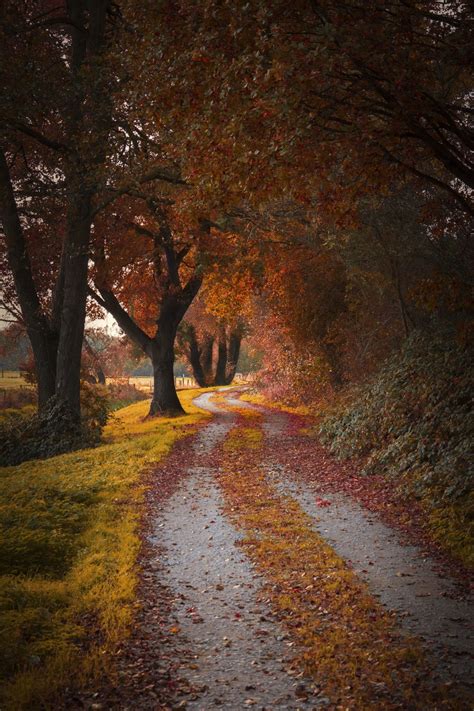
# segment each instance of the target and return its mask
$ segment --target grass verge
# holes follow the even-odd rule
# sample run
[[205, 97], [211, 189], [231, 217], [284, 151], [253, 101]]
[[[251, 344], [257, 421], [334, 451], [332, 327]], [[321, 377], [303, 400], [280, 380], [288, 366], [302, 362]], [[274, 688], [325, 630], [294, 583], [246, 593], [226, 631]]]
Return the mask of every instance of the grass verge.
[[201, 390], [188, 390], [179, 394], [187, 415], [172, 419], [145, 419], [149, 405], [147, 401], [136, 403], [116, 413], [105, 431], [104, 443], [99, 447], [1, 469], [0, 522], [3, 543], [0, 552], [0, 674], [2, 678], [0, 708], [11, 709], [55, 708], [54, 700], [67, 685], [78, 684], [94, 675], [108, 673], [114, 646], [126, 635], [133, 617], [137, 573], [135, 562], [140, 545], [138, 527], [145, 486], [140, 484], [142, 472], [163, 458], [178, 439], [191, 433], [195, 424], [208, 415], [193, 405], [192, 400]]
[[243, 393], [240, 397], [241, 400], [252, 404], [259, 405], [272, 409], [275, 409], [297, 415], [303, 416], [307, 416], [311, 414], [311, 408], [307, 405], [291, 405], [281, 401], [270, 400], [265, 394], [255, 389], [252, 389]]

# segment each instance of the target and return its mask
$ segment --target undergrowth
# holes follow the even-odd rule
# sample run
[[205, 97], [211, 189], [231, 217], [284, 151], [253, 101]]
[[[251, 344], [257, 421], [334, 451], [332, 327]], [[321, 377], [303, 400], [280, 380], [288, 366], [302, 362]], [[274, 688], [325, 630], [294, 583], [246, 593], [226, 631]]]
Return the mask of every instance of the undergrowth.
[[189, 415], [171, 419], [146, 419], [149, 402], [139, 402], [116, 413], [104, 430], [104, 443], [98, 447], [0, 469], [0, 528], [2, 540], [0, 551], [0, 674], [2, 678], [0, 708], [17, 710], [55, 707], [54, 698], [73, 678], [76, 684], [91, 676], [109, 673], [110, 652], [125, 635], [133, 617], [135, 587], [137, 582], [135, 562], [140, 543], [138, 535], [139, 505], [143, 501], [144, 487], [140, 483], [141, 472], [165, 456], [174, 442], [193, 430], [189, 427], [207, 415], [190, 403], [198, 391], [184, 391], [179, 396]]
[[9, 466], [17, 465], [25, 461], [49, 457], [83, 448], [95, 446], [100, 442], [103, 429], [108, 419], [110, 411], [110, 403], [107, 390], [102, 386], [98, 386], [83, 382], [81, 386], [81, 420], [77, 423], [68, 408], [54, 397], [49, 400], [46, 407], [40, 412], [32, 412], [27, 408], [22, 408], [17, 411], [18, 415], [0, 419], [0, 465]]
[[149, 399], [148, 395], [133, 384], [129, 383], [112, 382], [107, 384], [107, 395], [110, 405], [110, 410], [115, 411], [136, 402]]
[[474, 502], [473, 498], [474, 460], [472, 446], [474, 431], [474, 412], [472, 406], [474, 363], [472, 348], [461, 347], [442, 335], [413, 334], [398, 355], [392, 357], [369, 383], [354, 390], [345, 402], [323, 418], [319, 431], [320, 438], [339, 457], [365, 457], [364, 474], [384, 473], [393, 479], [403, 495], [412, 495], [420, 499], [428, 511], [430, 527], [435, 537], [466, 563], [474, 565]]

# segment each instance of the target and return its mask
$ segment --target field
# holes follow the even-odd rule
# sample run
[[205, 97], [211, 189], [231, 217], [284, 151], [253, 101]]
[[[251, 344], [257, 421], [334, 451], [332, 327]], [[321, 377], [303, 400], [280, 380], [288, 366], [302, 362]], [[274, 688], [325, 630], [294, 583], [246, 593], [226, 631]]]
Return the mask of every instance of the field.
[[[130, 384], [134, 385], [139, 389], [149, 393], [153, 393], [153, 378], [150, 376], [126, 376], [123, 378], [107, 378], [107, 382], [111, 382], [123, 380], [127, 380]], [[193, 378], [187, 377], [175, 377], [175, 381], [177, 389], [182, 389], [196, 387], [196, 384]]]
[[18, 371], [10, 370], [6, 370], [0, 369], [0, 390], [5, 389], [9, 389], [26, 388], [30, 389], [34, 387], [31, 384], [27, 383], [22, 374]]
[[4, 410], [10, 408], [19, 408], [36, 403], [36, 387], [26, 381], [19, 371], [7, 370], [0, 369], [0, 410]]
[[[19, 371], [7, 370], [0, 370], [0, 392], [3, 390], [23, 388], [31, 389], [35, 387], [27, 382]], [[153, 389], [153, 380], [152, 376], [123, 376], [121, 377], [107, 378], [107, 383], [120, 382], [127, 382], [148, 393], [152, 393]], [[195, 388], [196, 384], [194, 378], [185, 376], [183, 377], [175, 377], [175, 381], [177, 389]], [[242, 376], [240, 373], [236, 373], [235, 381], [245, 381], [249, 378]]]
[[[0, 409], [20, 407], [25, 405], [34, 403], [35, 399], [35, 386], [27, 382], [23, 376], [19, 371], [9, 370], [0, 370]], [[147, 394], [153, 394], [153, 378], [148, 376], [125, 376], [114, 378], [107, 378], [107, 383], [129, 383]], [[195, 379], [188, 377], [175, 377], [176, 386], [178, 390], [186, 389], [196, 387]]]
[[[22, 374], [18, 371], [0, 369], [0, 390], [7, 389], [28, 388], [30, 389], [34, 387], [25, 380]], [[136, 386], [137, 388], [146, 392], [153, 392], [153, 380], [152, 376], [122, 376], [124, 377], [107, 378], [107, 382], [121, 382], [125, 381]], [[194, 379], [189, 377], [176, 377], [175, 381], [178, 389], [196, 387]]]
[[[36, 403], [36, 389], [34, 385], [27, 382], [23, 376], [19, 371], [7, 370], [0, 370], [0, 410], [11, 408], [18, 408]], [[124, 377], [107, 378], [107, 384], [129, 384], [134, 386], [141, 391], [151, 396], [153, 392], [153, 378], [150, 376], [122, 376]], [[195, 380], [192, 377], [176, 377], [175, 380], [177, 390], [184, 390], [197, 387]], [[247, 382], [250, 378], [237, 373], [234, 382]]]

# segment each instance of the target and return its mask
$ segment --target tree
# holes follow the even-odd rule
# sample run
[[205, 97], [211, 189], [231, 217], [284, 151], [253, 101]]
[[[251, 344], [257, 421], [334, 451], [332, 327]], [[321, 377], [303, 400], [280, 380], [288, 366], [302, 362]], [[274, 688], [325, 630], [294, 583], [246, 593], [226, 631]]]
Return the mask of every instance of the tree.
[[[170, 381], [174, 334], [204, 275], [206, 309], [229, 328], [254, 289], [264, 294], [262, 312], [272, 309], [294, 347], [323, 360], [335, 388], [343, 383], [350, 319], [355, 312], [373, 333], [384, 319], [393, 323], [387, 279], [397, 294], [398, 322], [408, 332], [414, 309], [408, 298], [403, 255], [396, 254], [385, 238], [376, 246], [376, 215], [367, 226], [365, 208], [373, 197], [381, 220], [387, 222], [382, 199], [409, 187], [438, 215], [446, 234], [460, 235], [460, 217], [472, 210], [472, 110], [467, 46], [472, 19], [468, 6], [459, 0], [451, 4], [397, 0], [391, 3], [325, 0], [192, 4], [184, 0], [145, 3], [74, 0], [63, 7], [36, 0], [32, 3], [6, 3], [2, 18], [4, 46], [27, 66], [19, 81], [15, 67], [2, 70], [6, 106], [0, 116], [5, 159], [0, 174], [0, 208], [16, 290], [37, 360], [42, 404], [54, 393], [76, 411], [90, 241], [94, 242], [96, 296], [147, 354], [151, 352], [169, 392], [160, 394], [157, 374], [155, 410], [177, 408]], [[204, 382], [213, 380], [211, 334], [191, 322], [189, 350]], [[390, 272], [352, 269], [346, 244], [384, 256]], [[231, 345], [222, 328], [216, 366], [219, 380], [229, 378], [223, 365]], [[218, 258], [200, 250], [209, 228], [219, 231]], [[377, 294], [377, 314], [363, 313], [362, 302]], [[430, 220], [420, 216], [419, 225], [438, 230]], [[171, 191], [166, 186], [187, 185], [187, 190]]]
[[[175, 106], [179, 126], [193, 178], [203, 191], [211, 184], [217, 202], [229, 210], [242, 204], [244, 192], [255, 207], [265, 198], [285, 195], [303, 203], [318, 201], [318, 210], [350, 223], [361, 196], [382, 191], [415, 176], [422, 188], [435, 187], [451, 196], [461, 210], [472, 214], [473, 161], [473, 126], [472, 81], [470, 45], [474, 18], [469, 4], [461, 0], [450, 3], [405, 0], [381, 1], [298, 0], [290, 4], [286, 2], [212, 3], [196, 6], [184, 1], [171, 4], [179, 15], [179, 23], [173, 23], [163, 46], [163, 56], [169, 74], [184, 96], [185, 109]], [[169, 12], [170, 4], [163, 4], [163, 13]]]
[[[142, 95], [138, 98], [133, 84], [150, 47], [147, 23], [151, 21], [154, 4], [126, 2], [75, 0], [53, 4], [47, 0], [2, 3], [0, 27], [3, 58], [1, 75], [2, 109], [0, 116], [0, 218], [5, 239], [7, 263], [13, 278], [17, 300], [33, 350], [38, 382], [39, 406], [43, 410], [52, 399], [77, 422], [80, 416], [80, 366], [86, 308], [88, 264], [93, 223], [100, 211], [124, 192], [153, 181], [182, 182], [164, 155], [156, 126], [155, 106], [144, 81]], [[144, 102], [151, 105], [150, 111], [143, 107]]]
[[[89, 290], [95, 301], [112, 315], [123, 332], [151, 358], [153, 367], [154, 389], [149, 415], [175, 415], [183, 412], [175, 387], [173, 367], [175, 358], [174, 346], [178, 328], [187, 310], [200, 289], [202, 278], [201, 250], [209, 236], [209, 225], [204, 219], [194, 228], [179, 229], [179, 222], [173, 226], [172, 207], [165, 207], [156, 197], [150, 196], [144, 202], [141, 214], [130, 220], [129, 215], [136, 215], [138, 209], [133, 202], [124, 203], [122, 215], [115, 213], [113, 234], [100, 239], [95, 256], [95, 289]], [[117, 295], [130, 304], [128, 311], [123, 305]]]
[[229, 385], [235, 376], [242, 342], [247, 330], [247, 325], [253, 313], [254, 297], [261, 272], [260, 244], [250, 241], [246, 227], [229, 215], [225, 215], [221, 222], [212, 222], [216, 235], [211, 251], [207, 255], [203, 283], [199, 296], [188, 311], [185, 321], [180, 329], [178, 342], [180, 350], [191, 366], [195, 380], [202, 387], [213, 385]]
[[395, 177], [416, 176], [422, 185], [435, 186], [448, 193], [462, 209], [472, 214], [473, 206], [469, 189], [474, 188], [472, 78], [469, 47], [472, 35], [474, 16], [468, 3], [459, 0], [452, 3], [397, 1], [392, 3], [330, 0], [313, 0], [289, 8], [279, 28], [292, 26], [292, 37], [283, 60], [286, 71], [284, 85], [302, 112], [302, 120], [308, 124], [307, 137], [313, 132], [320, 167], [327, 166], [323, 154], [338, 167], [327, 174], [349, 190], [351, 185], [369, 179], [370, 184], [380, 184], [376, 173], [388, 175], [392, 183]]
[[214, 324], [214, 329], [210, 330], [202, 329], [201, 323], [197, 326], [187, 320], [180, 332], [180, 349], [185, 355], [192, 369], [194, 377], [200, 387], [205, 387], [213, 385], [221, 386], [231, 384], [236, 373], [242, 339], [245, 332], [244, 323], [239, 319], [229, 325], [222, 321]]

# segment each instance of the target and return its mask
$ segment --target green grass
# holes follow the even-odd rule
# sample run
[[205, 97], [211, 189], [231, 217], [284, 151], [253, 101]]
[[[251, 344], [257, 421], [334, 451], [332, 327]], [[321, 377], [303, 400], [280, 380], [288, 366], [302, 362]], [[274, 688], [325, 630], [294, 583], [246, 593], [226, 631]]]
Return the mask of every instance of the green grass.
[[141, 474], [147, 466], [163, 458], [176, 440], [193, 430], [189, 427], [207, 415], [190, 403], [197, 390], [183, 392], [180, 397], [189, 414], [175, 419], [144, 419], [150, 403], [143, 401], [120, 410], [106, 428], [104, 444], [99, 447], [0, 469], [0, 529], [2, 540], [0, 551], [0, 672], [1, 678], [0, 709], [53, 708], [62, 688], [73, 678], [78, 683], [94, 675], [108, 673], [110, 654], [116, 643], [126, 635], [132, 620], [137, 578], [136, 559], [140, 544], [137, 531], [144, 488], [140, 483]]

